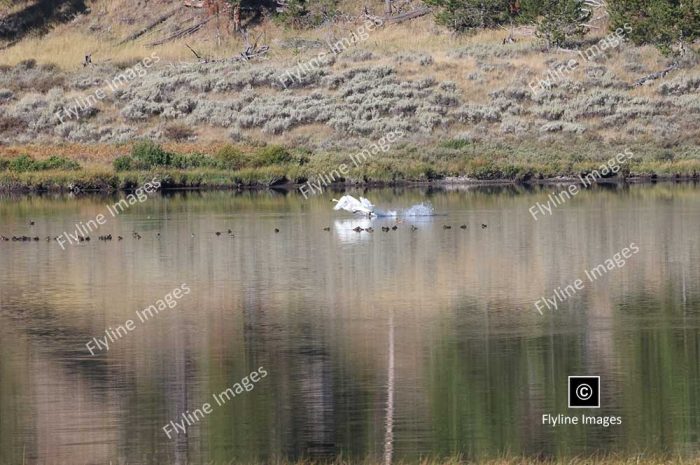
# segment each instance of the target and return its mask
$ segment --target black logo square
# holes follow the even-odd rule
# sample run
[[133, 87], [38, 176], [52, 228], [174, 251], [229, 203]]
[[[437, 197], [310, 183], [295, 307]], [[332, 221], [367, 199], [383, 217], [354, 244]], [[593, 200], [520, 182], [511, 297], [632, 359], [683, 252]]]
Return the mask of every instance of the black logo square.
[[600, 376], [568, 376], [568, 408], [600, 408]]

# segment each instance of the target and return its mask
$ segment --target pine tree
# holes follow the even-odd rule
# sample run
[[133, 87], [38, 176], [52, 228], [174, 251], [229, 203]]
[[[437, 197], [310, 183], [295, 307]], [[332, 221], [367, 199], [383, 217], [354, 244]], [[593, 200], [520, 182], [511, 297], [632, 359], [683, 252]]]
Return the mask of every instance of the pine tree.
[[561, 46], [570, 37], [583, 35], [589, 30], [585, 23], [591, 18], [591, 10], [587, 8], [582, 0], [549, 0], [542, 7], [543, 11], [543, 15], [538, 24], [537, 32], [539, 36], [545, 38], [550, 46]]
[[512, 17], [510, 8], [511, 2], [508, 0], [424, 0], [426, 4], [437, 7], [439, 9], [436, 15], [436, 21], [457, 31], [464, 31], [476, 28], [491, 28], [509, 22]]
[[584, 24], [591, 12], [584, 7], [583, 0], [424, 0], [426, 4], [437, 7], [436, 20], [440, 23], [460, 32], [478, 28], [491, 28], [505, 24], [529, 24], [536, 23], [540, 25], [540, 32], [550, 43], [560, 44], [569, 36], [586, 33]]
[[680, 42], [691, 42], [700, 37], [700, 2], [693, 0], [609, 0], [609, 9], [612, 29], [620, 28], [627, 24], [629, 31], [628, 38], [636, 44], [653, 44], [667, 51], [674, 45]]

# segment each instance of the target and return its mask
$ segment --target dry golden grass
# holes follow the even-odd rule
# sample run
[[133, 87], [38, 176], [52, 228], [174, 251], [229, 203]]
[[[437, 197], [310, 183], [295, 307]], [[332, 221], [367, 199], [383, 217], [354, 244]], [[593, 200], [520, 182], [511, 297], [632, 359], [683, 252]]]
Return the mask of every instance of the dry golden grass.
[[0, 18], [4, 16], [9, 15], [21, 10], [34, 2], [26, 0], [0, 0]]
[[[4, 157], [10, 158], [25, 154], [37, 159], [44, 159], [53, 155], [65, 157], [83, 162], [101, 163], [102, 164], [109, 163], [118, 156], [128, 154], [132, 148], [133, 143], [119, 145], [92, 143], [87, 144], [75, 143], [67, 143], [58, 145], [33, 144], [8, 146], [1, 149]], [[179, 153], [190, 153], [195, 152], [214, 153], [224, 145], [226, 145], [226, 141], [209, 143], [193, 142], [172, 142], [164, 143], [163, 146], [166, 150]]]
[[[155, 52], [165, 62], [195, 59], [185, 44], [191, 44], [201, 55], [214, 59], [227, 58], [238, 54], [243, 49], [243, 41], [239, 35], [224, 32], [219, 35], [214, 21], [192, 36], [151, 47], [147, 44], [171, 34], [176, 25], [187, 26], [203, 18], [203, 11], [183, 8], [167, 21], [135, 40], [119, 46], [121, 39], [141, 29], [158, 15], [173, 7], [172, 2], [161, 2], [144, 13], [143, 6], [125, 0], [105, 1], [93, 0], [89, 2], [91, 14], [79, 17], [73, 23], [55, 26], [47, 35], [28, 37], [0, 54], [0, 65], [14, 65], [28, 58], [35, 58], [39, 64], [52, 63], [66, 70], [73, 70], [81, 66], [84, 54], [92, 52], [93, 62], [134, 63]], [[431, 15], [397, 25], [388, 24], [371, 32], [367, 40], [355, 45], [354, 49], [371, 51], [379, 57], [375, 64], [393, 63], [392, 58], [401, 53], [423, 54], [430, 55], [435, 63], [430, 71], [437, 80], [449, 79], [461, 83], [474, 68], [475, 60], [465, 58], [456, 63], [449, 55], [450, 51], [465, 46], [486, 44], [499, 45], [509, 32], [505, 29], [488, 30], [469, 35], [456, 35], [435, 24]], [[286, 28], [273, 21], [266, 21], [251, 28], [251, 36], [261, 35], [260, 42], [272, 45], [267, 59], [291, 64], [317, 55], [320, 49], [298, 50], [278, 46], [292, 39], [302, 39], [326, 41], [346, 37], [363, 25], [361, 14], [364, 4], [358, 0], [343, 2], [342, 11], [358, 18], [354, 21], [335, 23], [311, 30], [299, 30]], [[513, 64], [533, 69], [537, 73], [545, 72], [547, 67], [539, 56], [531, 55], [509, 60]], [[533, 41], [533, 27], [522, 27], [514, 29], [514, 37], [521, 42]], [[654, 50], [646, 50], [643, 61], [651, 66], [658, 57]], [[413, 73], [421, 69], [415, 66], [407, 66], [402, 72]], [[603, 27], [592, 32], [592, 37], [606, 35]], [[381, 5], [377, 2], [374, 13], [381, 14]]]
[[85, 53], [93, 53], [93, 62], [98, 63], [108, 61], [115, 63], [124, 62], [135, 62], [149, 56], [155, 50], [163, 60], [175, 60], [185, 53], [173, 53], [169, 46], [161, 49], [152, 50], [141, 44], [133, 43], [123, 46], [119, 46], [108, 41], [98, 41], [91, 34], [76, 30], [68, 25], [59, 25], [45, 36], [26, 38], [16, 45], [5, 50], [0, 58], [0, 63], [12, 66], [28, 58], [33, 58], [40, 64], [52, 63], [65, 70], [74, 70], [80, 67]]
[[[156, 14], [144, 15], [142, 6], [123, 0], [108, 2], [94, 0], [89, 3], [91, 14], [80, 17], [68, 24], [57, 25], [46, 35], [27, 37], [0, 54], [0, 64], [13, 66], [28, 58], [34, 58], [39, 64], [52, 63], [67, 71], [80, 67], [85, 53], [93, 53], [93, 62], [135, 62], [155, 52], [165, 61], [192, 60], [193, 56], [185, 44], [191, 44], [201, 55], [216, 59], [230, 57], [239, 53], [244, 46], [240, 35], [226, 33], [224, 28], [218, 37], [215, 20], [194, 35], [153, 47], [149, 43], [169, 35], [177, 24], [189, 25], [203, 18], [201, 11], [184, 8], [173, 17], [136, 40], [120, 45], [122, 39], [144, 27]], [[484, 31], [474, 36], [456, 36], [435, 25], [432, 17], [427, 16], [398, 26], [392, 24], [372, 31], [368, 39], [354, 47], [373, 51], [382, 56], [391, 56], [400, 52], [423, 53], [429, 54], [439, 61], [445, 58], [447, 50], [473, 42], [500, 43], [508, 32], [503, 30]], [[361, 18], [355, 21], [336, 23], [313, 30], [299, 30], [287, 28], [269, 20], [251, 28], [251, 35], [256, 37], [261, 34], [260, 42], [273, 45], [268, 57], [273, 60], [287, 60], [295, 63], [300, 57], [297, 50], [275, 46], [292, 39], [326, 40], [334, 38], [338, 40], [357, 30], [364, 23]], [[351, 1], [343, 5], [344, 11], [360, 16], [362, 9], [360, 3]], [[161, 14], [173, 5], [167, 4], [152, 10]], [[311, 57], [319, 52], [313, 49], [303, 53]]]

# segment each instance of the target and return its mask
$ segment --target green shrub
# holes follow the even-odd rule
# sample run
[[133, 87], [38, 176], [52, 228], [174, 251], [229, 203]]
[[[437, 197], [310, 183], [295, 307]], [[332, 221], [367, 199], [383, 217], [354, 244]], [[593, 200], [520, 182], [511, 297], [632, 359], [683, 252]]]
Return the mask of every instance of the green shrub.
[[9, 170], [16, 172], [20, 172], [35, 171], [35, 162], [32, 158], [27, 155], [21, 155], [12, 159], [9, 164]]
[[126, 156], [120, 156], [115, 159], [113, 163], [113, 168], [114, 166], [115, 171], [119, 172], [124, 171], [129, 171], [133, 169], [135, 164], [133, 158], [130, 156], [124, 155]]
[[170, 166], [172, 161], [172, 154], [166, 151], [159, 145], [151, 141], [143, 141], [135, 144], [132, 150], [131, 155], [135, 161], [142, 163], [147, 168], [158, 166]]
[[294, 158], [284, 147], [273, 145], [267, 146], [257, 151], [255, 155], [255, 166], [265, 166], [285, 164], [292, 162]]
[[7, 170], [10, 164], [10, 160], [4, 158], [0, 158], [0, 171], [4, 171]]
[[199, 153], [194, 153], [192, 154], [173, 154], [172, 157], [170, 166], [180, 169], [199, 168], [216, 168], [220, 166], [217, 160], [209, 156]]
[[231, 144], [224, 145], [215, 155], [215, 158], [219, 161], [222, 167], [235, 170], [245, 167], [247, 161], [247, 157], [241, 151]]
[[52, 156], [45, 160], [35, 160], [31, 157], [27, 155], [21, 155], [8, 161], [5, 168], [18, 173], [35, 171], [58, 170], [65, 170], [67, 171], [80, 169], [80, 165], [76, 162], [63, 157], [56, 156]]
[[45, 160], [37, 161], [36, 164], [37, 170], [76, 170], [80, 169], [80, 165], [76, 162], [68, 159], [64, 157], [56, 156], [52, 156]]

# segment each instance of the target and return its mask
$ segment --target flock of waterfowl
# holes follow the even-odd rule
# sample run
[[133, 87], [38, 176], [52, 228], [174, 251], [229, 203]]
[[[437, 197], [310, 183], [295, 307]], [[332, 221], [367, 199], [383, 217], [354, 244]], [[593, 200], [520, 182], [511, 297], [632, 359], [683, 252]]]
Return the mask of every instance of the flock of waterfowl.
[[[374, 232], [374, 228], [371, 227], [365, 228], [358, 226], [352, 229], [358, 233], [364, 232], [368, 232], [370, 233]], [[380, 227], [383, 232], [396, 231], [399, 227], [396, 225], [391, 226], [393, 227], [384, 226]], [[442, 228], [446, 230], [452, 229], [452, 225], [443, 225]], [[419, 229], [414, 225], [410, 225], [410, 231], [415, 231]], [[464, 230], [468, 228], [468, 225], [462, 224], [459, 228]], [[487, 225], [482, 223], [480, 228], [484, 229], [488, 227]], [[325, 227], [323, 231], [330, 231], [330, 227]]]
[[[8, 237], [0, 234], [0, 240], [6, 242], [10, 241], [17, 242], [24, 242], [41, 241], [40, 237], [36, 236], [24, 236], [26, 235]], [[357, 233], [366, 232], [370, 233], [374, 232], [374, 228], [370, 227], [364, 228], [358, 226], [352, 229]], [[384, 232], [395, 231], [399, 228], [396, 224], [390, 227], [388, 226], [382, 226], [381, 229]], [[98, 240], [107, 242], [113, 240], [112, 234], [98, 236]], [[88, 242], [91, 240], [90, 236], [78, 236], [78, 242]], [[133, 231], [131, 236], [135, 239], [139, 240], [143, 238], [138, 232]], [[226, 232], [229, 237], [236, 237], [230, 228]], [[46, 236], [45, 240], [48, 242], [52, 240], [57, 240], [57, 237]], [[409, 229], [416, 232], [419, 228], [412, 224]], [[443, 225], [442, 228], [446, 230], [451, 229], [452, 225]], [[214, 234], [218, 237], [225, 233], [217, 230]], [[467, 224], [463, 224], [459, 227], [464, 230], [468, 228]], [[331, 231], [330, 227], [324, 227], [323, 230], [328, 232]], [[115, 236], [118, 241], [125, 239], [121, 236]], [[484, 229], [487, 228], [487, 225], [482, 223], [480, 228]], [[274, 233], [279, 233], [280, 229], [274, 227]], [[35, 221], [30, 221], [29, 226], [35, 226]], [[157, 232], [155, 237], [160, 238], [160, 232]], [[190, 237], [196, 237], [193, 232]]]
[[[0, 240], [6, 242], [12, 241], [15, 242], [22, 242], [41, 241], [40, 237], [36, 236], [14, 236], [8, 237], [0, 234]], [[111, 241], [113, 238], [112, 234], [107, 235], [102, 235], [98, 237], [98, 240], [103, 241]], [[90, 242], [91, 240], [90, 236], [78, 236], [78, 242]], [[57, 240], [57, 237], [46, 236], [45, 240], [48, 242], [52, 240]], [[123, 240], [123, 236], [116, 236], [119, 241]], [[138, 236], [139, 240], [142, 236]]]

